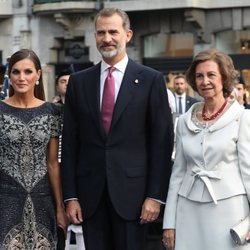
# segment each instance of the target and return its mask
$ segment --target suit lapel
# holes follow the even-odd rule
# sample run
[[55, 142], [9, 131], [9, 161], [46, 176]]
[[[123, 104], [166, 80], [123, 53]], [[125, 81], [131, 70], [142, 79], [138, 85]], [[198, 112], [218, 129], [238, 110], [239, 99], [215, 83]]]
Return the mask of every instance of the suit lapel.
[[191, 97], [187, 95], [186, 98], [186, 112], [195, 102]]
[[86, 84], [86, 91], [87, 95], [86, 96], [89, 107], [94, 120], [95, 120], [95, 124], [97, 124], [98, 129], [103, 137], [105, 136], [102, 124], [100, 113], [100, 69], [101, 63], [100, 63], [93, 67], [92, 71], [88, 71], [86, 78], [88, 82], [88, 84]]
[[190, 107], [190, 101], [187, 95], [186, 96], [185, 109], [186, 112]]
[[137, 84], [140, 84], [141, 77], [140, 76], [136, 70], [137, 69], [137, 65], [131, 60], [129, 60], [123, 79], [121, 85], [118, 95], [115, 105], [112, 121], [111, 128], [115, 126], [115, 125], [119, 119], [122, 113], [125, 109], [130, 101], [134, 93]]

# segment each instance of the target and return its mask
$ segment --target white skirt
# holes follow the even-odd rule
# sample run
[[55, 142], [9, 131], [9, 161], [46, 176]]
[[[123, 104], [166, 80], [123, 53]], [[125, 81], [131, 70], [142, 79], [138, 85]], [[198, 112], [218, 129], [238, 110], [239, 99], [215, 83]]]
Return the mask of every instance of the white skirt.
[[249, 204], [246, 195], [239, 195], [222, 200], [219, 200], [217, 205], [212, 202], [202, 203], [189, 200], [181, 196], [178, 199], [176, 225], [176, 245], [175, 250], [250, 250], [250, 244], [248, 244], [241, 246], [236, 245], [233, 241], [230, 234], [230, 228], [246, 217], [249, 213]]

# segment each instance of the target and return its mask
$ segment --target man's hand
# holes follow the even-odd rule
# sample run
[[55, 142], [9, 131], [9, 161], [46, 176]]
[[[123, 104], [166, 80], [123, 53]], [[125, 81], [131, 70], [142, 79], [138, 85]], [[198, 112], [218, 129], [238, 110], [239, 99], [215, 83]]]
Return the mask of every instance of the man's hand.
[[154, 200], [150, 198], [146, 198], [143, 204], [140, 219], [141, 219], [140, 223], [142, 224], [155, 221], [158, 217], [160, 212], [160, 208], [161, 204], [157, 201]]
[[69, 219], [72, 224], [81, 224], [83, 221], [81, 208], [79, 202], [76, 200], [70, 200], [66, 202], [66, 212]]

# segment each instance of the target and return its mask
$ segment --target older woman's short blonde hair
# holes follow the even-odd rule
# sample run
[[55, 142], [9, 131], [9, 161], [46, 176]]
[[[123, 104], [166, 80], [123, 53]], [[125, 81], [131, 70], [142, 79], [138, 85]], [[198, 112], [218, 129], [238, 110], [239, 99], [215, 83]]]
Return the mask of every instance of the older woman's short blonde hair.
[[196, 91], [197, 91], [196, 80], [195, 82], [196, 76], [196, 69], [197, 65], [206, 61], [211, 60], [215, 62], [218, 65], [219, 71], [222, 77], [223, 87], [223, 93], [224, 97], [228, 97], [231, 93], [233, 89], [235, 83], [238, 76], [238, 72], [236, 71], [232, 60], [228, 55], [221, 51], [214, 49], [210, 49], [201, 52], [196, 55], [193, 60], [190, 66], [186, 72], [186, 78], [191, 87]]

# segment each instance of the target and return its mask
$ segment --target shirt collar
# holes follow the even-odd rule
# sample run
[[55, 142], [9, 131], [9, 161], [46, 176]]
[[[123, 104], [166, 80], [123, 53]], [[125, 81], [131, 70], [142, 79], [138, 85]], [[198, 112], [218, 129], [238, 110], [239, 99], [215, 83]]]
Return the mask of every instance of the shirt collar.
[[185, 98], [186, 96], [186, 92], [185, 91], [182, 95], [178, 95], [176, 92], [175, 95], [178, 99], [180, 97]]
[[[127, 53], [117, 64], [113, 65], [116, 69], [120, 71], [124, 74], [125, 72], [126, 67], [128, 63], [128, 58]], [[108, 69], [108, 68], [112, 66], [108, 64], [103, 60], [101, 62], [101, 73], [102, 73]]]

